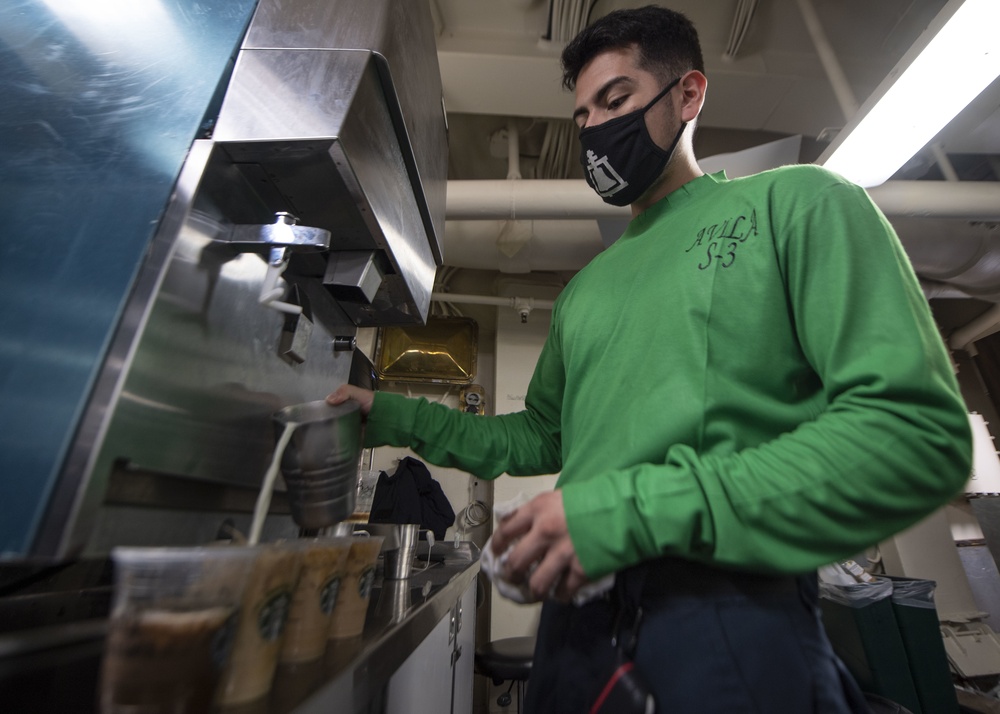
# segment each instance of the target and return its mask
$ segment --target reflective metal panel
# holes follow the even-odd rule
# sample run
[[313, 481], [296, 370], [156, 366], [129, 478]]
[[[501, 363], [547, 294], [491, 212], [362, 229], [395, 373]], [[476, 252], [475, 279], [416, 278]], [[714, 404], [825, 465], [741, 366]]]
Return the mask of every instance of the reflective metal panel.
[[[320, 398], [350, 377], [353, 352], [333, 350], [333, 335], [353, 335], [356, 328], [318, 281], [285, 271], [289, 282], [317, 326], [300, 349], [303, 362], [283, 359], [280, 353], [287, 314], [260, 303], [267, 270], [267, 255], [243, 251], [222, 239], [230, 237], [232, 223], [206, 188], [207, 177], [224, 148], [207, 140], [195, 142], [172, 208], [184, 217], [176, 232], [166, 228], [158, 235], [153, 249], [168, 251], [161, 267], [151, 262], [140, 277], [140, 296], [148, 283], [153, 293], [144, 314], [139, 311], [123, 325], [135, 322], [132, 350], [124, 356], [120, 380], [105, 410], [91, 410], [85, 423], [95, 422], [93, 442], [78, 445], [88, 460], [79, 468], [87, 476], [58, 551], [69, 552], [81, 547], [95, 530], [102, 540], [89, 546], [96, 552], [116, 541], [126, 523], [118, 510], [103, 507], [111, 474], [128, 480], [129, 470], [173, 476], [178, 490], [188, 478], [195, 494], [200, 481], [259, 489], [275, 444], [271, 414], [288, 405]], [[159, 540], [184, 543], [184, 534], [159, 533]]]
[[[69, 0], [21, 3], [9, 25], [0, 14], [0, 84], [15, 101], [0, 106], [0, 125], [18, 140], [0, 144], [0, 186], [12, 233], [0, 245], [0, 284], [4, 289], [0, 351], [0, 402], [4, 515], [0, 520], [0, 553], [62, 558], [131, 542], [199, 542], [214, 531], [219, 514], [197, 502], [210, 485], [220, 504], [259, 486], [275, 443], [269, 415], [290, 404], [322, 398], [332, 387], [356, 377], [357, 353], [348, 350], [359, 325], [412, 324], [425, 320], [437, 261], [434, 216], [443, 219], [445, 141], [412, 147], [409, 138], [444, 134], [440, 106], [429, 112], [419, 85], [397, 94], [395, 80], [416, 68], [432, 67], [430, 81], [439, 83], [427, 4], [334, 3], [373, 49], [314, 49], [304, 42], [313, 26], [302, 26], [296, 48], [244, 49], [234, 63], [228, 62], [254, 4], [147, 0], [108, 12]], [[367, 251], [379, 279], [365, 279], [360, 301], [323, 285], [335, 251]], [[309, 6], [320, 16], [330, 8], [325, 0], [278, 2], [290, 17]], [[420, 176], [441, 179], [440, 213], [429, 203]], [[412, 51], [391, 74], [386, 56]], [[17, 64], [31, 58], [31, 73]]]
[[60, 0], [11, 0], [0, 5], [0, 211], [4, 217], [0, 232], [0, 470], [0, 557], [21, 555], [31, 548], [78, 420], [98, 374], [138, 268], [166, 206], [177, 175], [246, 28], [256, 0], [164, 0], [116, 4], [113, 12], [105, 4]]
[[[374, 300], [342, 305], [358, 326], [423, 323], [428, 312], [436, 266], [431, 243], [405, 163], [403, 149], [393, 128], [389, 100], [379, 79], [372, 51], [282, 49], [241, 51], [213, 138], [223, 145], [234, 166], [247, 180], [247, 188], [271, 209], [294, 213], [302, 223], [331, 231], [331, 250], [378, 249], [394, 269], [386, 275]], [[219, 167], [220, 176], [228, 169]]]
[[319, 3], [308, 0], [262, 0], [244, 42], [244, 49], [301, 48], [350, 50], [355, 49], [372, 50], [397, 135], [431, 244], [436, 263], [442, 263], [448, 152], [446, 124], [442, 99], [442, 89], [430, 8], [426, 0], [325, 0]]

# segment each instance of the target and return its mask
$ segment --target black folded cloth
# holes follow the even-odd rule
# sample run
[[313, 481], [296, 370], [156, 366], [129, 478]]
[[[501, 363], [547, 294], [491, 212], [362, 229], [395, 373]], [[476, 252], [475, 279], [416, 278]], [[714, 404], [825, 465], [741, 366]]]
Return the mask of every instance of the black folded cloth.
[[424, 463], [412, 457], [403, 457], [392, 477], [382, 470], [378, 476], [368, 523], [391, 523], [396, 524], [419, 523], [422, 529], [431, 531], [437, 541], [444, 540], [446, 529], [455, 523], [455, 513], [440, 485], [432, 476]]

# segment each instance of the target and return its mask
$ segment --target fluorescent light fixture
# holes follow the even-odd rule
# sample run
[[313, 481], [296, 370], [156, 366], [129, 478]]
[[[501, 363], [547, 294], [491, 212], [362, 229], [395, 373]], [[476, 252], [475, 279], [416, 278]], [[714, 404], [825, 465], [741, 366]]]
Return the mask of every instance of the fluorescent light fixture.
[[865, 187], [881, 185], [932, 139], [1000, 74], [1000, 0], [951, 0], [818, 160], [820, 164]]

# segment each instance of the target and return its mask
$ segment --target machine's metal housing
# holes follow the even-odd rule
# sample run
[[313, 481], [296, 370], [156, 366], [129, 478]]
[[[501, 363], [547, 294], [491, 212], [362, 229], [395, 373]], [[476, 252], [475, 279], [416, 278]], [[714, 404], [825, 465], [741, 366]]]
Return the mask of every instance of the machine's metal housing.
[[[24, 540], [24, 557], [63, 558], [82, 552], [100, 554], [117, 544], [194, 544], [213, 539], [225, 518], [242, 528], [274, 447], [271, 414], [290, 404], [318, 399], [343, 381], [372, 384], [372, 367], [363, 353], [333, 348], [352, 341], [359, 326], [422, 323], [426, 318], [443, 228], [447, 143], [432, 25], [427, 4], [379, 0], [261, 0], [220, 98], [204, 106], [204, 136], [193, 142], [151, 243], [142, 257], [87, 399], [82, 402], [50, 493], [39, 495], [40, 521]], [[293, 215], [300, 226], [330, 232], [330, 248], [275, 253], [244, 239], [285, 212]], [[359, 297], [323, 285], [329, 264], [338, 251], [367, 252], [378, 270], [365, 276]], [[279, 304], [301, 307], [298, 328], [294, 317], [260, 301], [277, 255], [288, 289]], [[95, 233], [92, 249], [108, 250]], [[284, 509], [280, 493], [273, 513]]]

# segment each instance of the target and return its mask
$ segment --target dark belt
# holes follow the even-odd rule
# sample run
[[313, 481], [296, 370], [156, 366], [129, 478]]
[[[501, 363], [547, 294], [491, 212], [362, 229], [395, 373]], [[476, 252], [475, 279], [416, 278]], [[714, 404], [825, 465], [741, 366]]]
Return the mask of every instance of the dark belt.
[[705, 598], [789, 596], [800, 595], [815, 589], [815, 574], [805, 576], [771, 575], [722, 568], [673, 557], [662, 557], [641, 563], [619, 572], [617, 577], [622, 580], [624, 591], [632, 597], [641, 592], [643, 601], [690, 597]]

